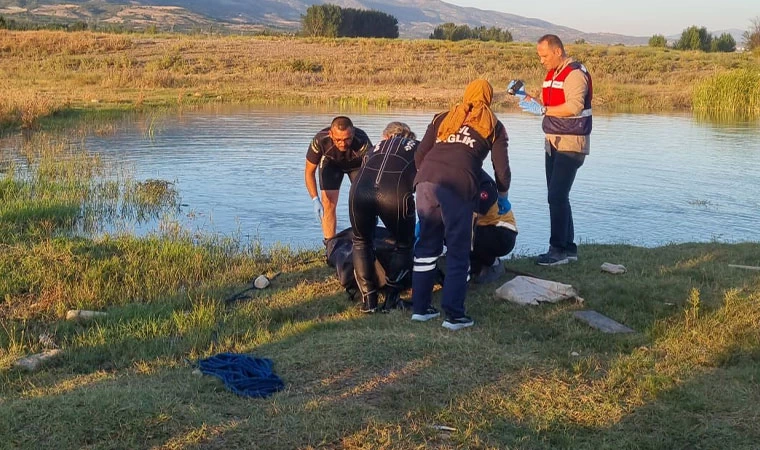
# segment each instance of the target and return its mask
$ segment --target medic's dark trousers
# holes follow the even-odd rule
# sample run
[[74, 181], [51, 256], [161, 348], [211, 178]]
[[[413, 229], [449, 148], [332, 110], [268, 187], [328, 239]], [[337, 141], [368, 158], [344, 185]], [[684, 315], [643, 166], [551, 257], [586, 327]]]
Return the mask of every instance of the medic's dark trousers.
[[413, 313], [424, 314], [431, 305], [432, 290], [437, 276], [436, 263], [442, 252], [444, 240], [447, 246], [446, 269], [446, 276], [442, 294], [441, 306], [445, 313], [454, 318], [465, 316], [464, 304], [469, 270], [469, 257], [472, 243], [473, 215], [475, 208], [475, 200], [464, 200], [458, 193], [446, 187], [428, 182], [423, 182], [416, 185], [416, 195], [417, 211], [420, 223], [420, 236], [415, 245], [412, 285]]

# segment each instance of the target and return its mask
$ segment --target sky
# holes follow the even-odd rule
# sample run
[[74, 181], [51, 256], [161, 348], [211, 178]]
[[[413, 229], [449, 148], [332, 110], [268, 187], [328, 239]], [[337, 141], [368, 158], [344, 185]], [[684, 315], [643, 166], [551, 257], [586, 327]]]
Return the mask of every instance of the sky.
[[521, 16], [539, 19], [587, 32], [607, 32], [638, 36], [650, 36], [654, 34], [672, 35], [679, 34], [686, 28], [692, 25], [703, 26], [712, 31], [731, 29], [747, 30], [751, 25], [750, 20], [760, 16], [760, 0], [693, 0], [689, 1], [677, 0], [635, 0], [631, 1], [615, 0], [545, 0], [539, 1], [531, 0], [507, 3], [503, 0], [442, 0], [447, 3], [509, 13]]

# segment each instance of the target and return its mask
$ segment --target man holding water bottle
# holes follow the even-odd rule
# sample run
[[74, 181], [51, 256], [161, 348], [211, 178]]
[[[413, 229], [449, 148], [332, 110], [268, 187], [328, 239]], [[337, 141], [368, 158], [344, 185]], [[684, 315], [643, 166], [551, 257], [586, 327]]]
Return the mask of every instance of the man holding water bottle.
[[555, 35], [547, 34], [538, 39], [537, 52], [542, 64], [548, 70], [543, 85], [541, 102], [529, 96], [520, 86], [521, 82], [517, 80], [511, 81], [506, 90], [521, 100], [519, 104], [523, 111], [543, 116], [542, 128], [545, 134], [545, 170], [548, 192], [551, 229], [548, 252], [537, 256], [536, 264], [550, 266], [565, 264], [578, 259], [577, 246], [574, 241], [574, 226], [569, 196], [577, 171], [582, 165], [590, 149], [590, 135], [592, 128], [592, 79], [586, 67], [567, 56], [560, 38]]

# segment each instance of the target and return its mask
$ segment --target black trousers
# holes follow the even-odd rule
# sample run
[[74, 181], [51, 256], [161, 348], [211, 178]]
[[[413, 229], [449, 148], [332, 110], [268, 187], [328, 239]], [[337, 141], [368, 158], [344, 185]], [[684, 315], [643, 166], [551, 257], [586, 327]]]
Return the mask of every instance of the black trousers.
[[378, 218], [382, 221], [396, 243], [395, 250], [386, 269], [386, 285], [392, 289], [399, 288], [398, 284], [412, 268], [412, 251], [414, 243], [414, 231], [416, 220], [414, 199], [412, 192], [403, 188], [404, 184], [394, 177], [385, 175], [381, 180], [379, 185], [375, 185], [375, 176], [362, 176], [352, 185], [349, 196], [349, 213], [353, 234], [353, 257], [355, 276], [366, 306], [373, 307], [377, 305], [377, 293], [379, 282], [375, 268], [375, 251], [373, 241]]
[[470, 259], [471, 273], [476, 274], [484, 267], [492, 265], [498, 257], [504, 256], [510, 253], [514, 248], [517, 236], [517, 232], [504, 227], [490, 226], [476, 226], [474, 236], [473, 245], [473, 249], [470, 254]]
[[547, 200], [549, 204], [551, 231], [549, 243], [551, 247], [563, 252], [577, 252], [577, 247], [574, 241], [574, 227], [571, 206], [569, 200], [569, 194], [577, 172], [584, 162], [585, 155], [575, 152], [564, 152], [558, 151], [552, 147], [551, 152], [545, 154], [545, 169], [548, 192]]

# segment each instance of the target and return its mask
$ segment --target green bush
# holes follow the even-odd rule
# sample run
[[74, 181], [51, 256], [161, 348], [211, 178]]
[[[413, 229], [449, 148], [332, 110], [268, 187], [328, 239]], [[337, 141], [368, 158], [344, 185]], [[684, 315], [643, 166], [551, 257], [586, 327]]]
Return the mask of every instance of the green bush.
[[648, 44], [651, 47], [666, 47], [667, 43], [667, 41], [664, 35], [659, 34], [655, 34], [649, 39]]
[[681, 50], [701, 50], [707, 52], [711, 50], [712, 36], [704, 27], [691, 26], [683, 31], [681, 37], [675, 44], [675, 48]]
[[711, 51], [716, 52], [734, 52], [736, 49], [736, 43], [734, 39], [731, 34], [727, 33], [723, 33], [717, 38], [712, 40], [711, 47]]
[[301, 59], [296, 59], [290, 63], [291, 71], [296, 72], [306, 72], [317, 73], [323, 71], [323, 65], [313, 62], [305, 61]]

